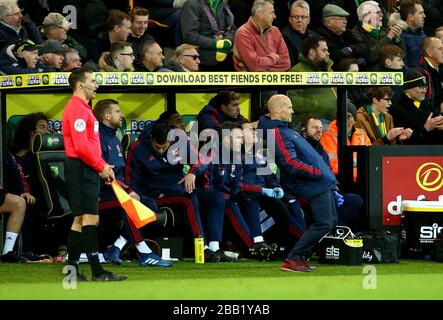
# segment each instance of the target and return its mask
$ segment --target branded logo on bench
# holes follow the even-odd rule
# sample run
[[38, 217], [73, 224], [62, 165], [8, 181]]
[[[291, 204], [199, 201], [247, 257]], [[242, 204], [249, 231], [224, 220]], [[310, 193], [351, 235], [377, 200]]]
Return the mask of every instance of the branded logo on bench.
[[425, 163], [419, 167], [416, 173], [416, 181], [419, 187], [424, 190], [432, 192], [440, 189], [443, 185], [443, 168], [438, 164], [434, 162]]
[[439, 233], [443, 230], [443, 226], [439, 226], [438, 223], [433, 223], [432, 226], [421, 226], [420, 231], [420, 239], [419, 239], [421, 243], [433, 243], [433, 242], [437, 237], [438, 233]]
[[326, 259], [330, 259], [337, 260], [340, 258], [340, 249], [333, 246], [326, 248]]

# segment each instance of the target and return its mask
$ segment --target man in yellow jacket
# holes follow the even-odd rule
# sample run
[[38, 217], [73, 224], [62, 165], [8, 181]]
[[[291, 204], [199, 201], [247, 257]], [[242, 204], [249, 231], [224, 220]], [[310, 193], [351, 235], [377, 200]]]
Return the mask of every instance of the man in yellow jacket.
[[[338, 175], [338, 131], [337, 122], [335, 118], [323, 133], [320, 142], [328, 155], [330, 159], [330, 163], [332, 171], [335, 175]], [[370, 146], [371, 144], [370, 140], [366, 133], [361, 129], [355, 127], [356, 108], [353, 104], [348, 101], [347, 106], [347, 121], [348, 145], [357, 146]], [[357, 174], [356, 162], [357, 158], [355, 153], [354, 156], [354, 181], [356, 180]]]

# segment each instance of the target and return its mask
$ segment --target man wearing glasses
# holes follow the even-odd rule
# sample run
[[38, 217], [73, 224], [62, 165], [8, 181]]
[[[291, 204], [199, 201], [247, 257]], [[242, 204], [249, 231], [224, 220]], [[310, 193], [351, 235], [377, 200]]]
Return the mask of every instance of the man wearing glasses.
[[347, 18], [349, 17], [349, 13], [337, 5], [327, 4], [322, 11], [322, 26], [317, 30], [318, 34], [326, 40], [331, 59], [336, 63], [345, 58], [353, 56], [353, 49], [351, 46], [351, 34], [346, 30], [347, 22]]
[[199, 71], [199, 66], [201, 62], [200, 60], [200, 56], [195, 46], [188, 44], [182, 44], [176, 48], [174, 55], [171, 59], [169, 64], [163, 68], [157, 71], [164, 72], [195, 72]]
[[134, 63], [134, 54], [132, 46], [129, 42], [118, 41], [111, 44], [110, 52], [104, 52], [101, 57], [99, 61], [99, 67], [101, 71], [110, 72], [134, 71], [133, 61]]
[[16, 43], [20, 40], [31, 40], [35, 43], [38, 44], [43, 41], [35, 24], [29, 19], [25, 22], [22, 12], [17, 3], [17, 0], [0, 0], [0, 50], [6, 47], [7, 45]]
[[[382, 22], [383, 14], [377, 2], [373, 1], [364, 1], [357, 9], [357, 14], [359, 23], [352, 31], [352, 35], [354, 39], [353, 52], [356, 56], [364, 59], [366, 63], [366, 71], [380, 62], [380, 49], [385, 45], [392, 44], [401, 47], [404, 53], [404, 44], [401, 40], [400, 36], [402, 32], [402, 28], [398, 25], [393, 25], [388, 29], [382, 26]], [[358, 65], [362, 66], [361, 63]]]
[[311, 35], [316, 34], [311, 30], [307, 28], [310, 22], [310, 9], [309, 5], [306, 1], [302, 0], [297, 0], [292, 4], [290, 12], [289, 20], [289, 24], [282, 30], [282, 34], [288, 48], [290, 58], [291, 62], [291, 67], [298, 63], [298, 56], [301, 51], [302, 53], [302, 43], [304, 39]]

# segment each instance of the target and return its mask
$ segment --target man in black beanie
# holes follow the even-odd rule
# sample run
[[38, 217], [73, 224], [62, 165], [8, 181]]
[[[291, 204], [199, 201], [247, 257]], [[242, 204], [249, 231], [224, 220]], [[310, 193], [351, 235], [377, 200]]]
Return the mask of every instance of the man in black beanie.
[[443, 117], [440, 113], [440, 110], [434, 107], [429, 100], [425, 100], [427, 88], [427, 83], [425, 75], [416, 68], [410, 68], [405, 77], [403, 87], [404, 91], [400, 99], [389, 109], [389, 113], [393, 116], [394, 126], [397, 127], [411, 128], [413, 131], [411, 138], [403, 142], [406, 144], [415, 145], [438, 144], [443, 144]]

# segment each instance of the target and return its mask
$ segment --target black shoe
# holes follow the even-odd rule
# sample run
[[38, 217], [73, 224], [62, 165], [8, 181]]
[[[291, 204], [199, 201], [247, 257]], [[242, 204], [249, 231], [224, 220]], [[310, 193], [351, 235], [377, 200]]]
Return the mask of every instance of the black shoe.
[[83, 273], [77, 272], [77, 276], [76, 274], [77, 280], [76, 278], [77, 282], [87, 282], [89, 281], [85, 275]]
[[113, 281], [122, 281], [128, 278], [128, 276], [126, 275], [115, 275], [112, 273], [108, 271], [104, 271], [101, 275], [97, 276], [92, 276], [92, 281], [98, 281], [102, 282]]
[[27, 261], [27, 259], [18, 255], [11, 251], [8, 252], [0, 257], [1, 262], [4, 263], [26, 263]]
[[216, 253], [219, 257], [219, 261], [222, 262], [237, 262], [238, 260], [238, 258], [231, 257], [225, 254], [225, 252], [223, 250], [219, 249]]
[[265, 242], [261, 242], [255, 243], [253, 247], [249, 249], [250, 254], [254, 257], [261, 260], [267, 261], [276, 253], [277, 249], [277, 244], [273, 244], [269, 245]]
[[53, 258], [50, 256], [46, 254], [38, 255], [35, 254], [30, 251], [26, 252], [24, 252], [22, 256], [26, 259], [28, 263], [51, 263], [53, 262]]
[[208, 248], [204, 250], [204, 256], [205, 262], [219, 262], [220, 260], [220, 256], [216, 253], [219, 251], [215, 252], [213, 251]]

